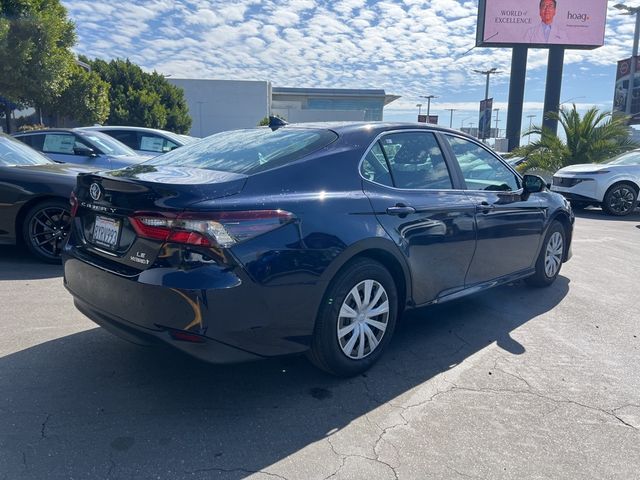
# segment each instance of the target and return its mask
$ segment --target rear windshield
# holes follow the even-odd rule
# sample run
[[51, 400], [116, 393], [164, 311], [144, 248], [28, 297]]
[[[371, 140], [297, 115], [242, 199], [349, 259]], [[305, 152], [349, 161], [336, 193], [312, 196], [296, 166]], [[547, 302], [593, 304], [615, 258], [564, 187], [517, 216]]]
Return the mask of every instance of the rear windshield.
[[10, 137], [0, 134], [0, 166], [36, 165], [46, 165], [55, 163], [21, 142]]
[[299, 159], [330, 144], [338, 138], [337, 134], [329, 130], [293, 128], [281, 128], [274, 131], [266, 127], [261, 128], [223, 132], [216, 134], [149, 160], [146, 164], [202, 168], [242, 174], [250, 174], [290, 163]]

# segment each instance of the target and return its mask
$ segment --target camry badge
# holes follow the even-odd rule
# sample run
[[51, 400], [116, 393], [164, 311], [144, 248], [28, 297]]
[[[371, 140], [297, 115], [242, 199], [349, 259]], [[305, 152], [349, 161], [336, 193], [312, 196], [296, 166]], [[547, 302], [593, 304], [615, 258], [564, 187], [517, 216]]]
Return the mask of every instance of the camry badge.
[[102, 193], [100, 185], [96, 183], [92, 183], [89, 190], [90, 195], [92, 199], [96, 201], [100, 199]]

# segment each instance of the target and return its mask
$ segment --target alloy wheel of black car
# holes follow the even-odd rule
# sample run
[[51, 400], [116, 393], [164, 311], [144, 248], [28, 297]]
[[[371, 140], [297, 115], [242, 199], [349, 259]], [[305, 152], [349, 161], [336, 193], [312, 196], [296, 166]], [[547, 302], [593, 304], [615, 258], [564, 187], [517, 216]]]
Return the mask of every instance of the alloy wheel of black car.
[[351, 376], [359, 374], [371, 367], [378, 359], [391, 338], [394, 330], [397, 316], [397, 290], [392, 276], [384, 266], [372, 259], [362, 258], [351, 263], [338, 274], [329, 287], [318, 316], [311, 350], [308, 356], [315, 365], [331, 374], [342, 376]]
[[532, 286], [539, 287], [546, 287], [551, 285], [556, 279], [560, 272], [564, 257], [564, 253], [566, 242], [566, 233], [562, 224], [558, 221], [554, 221], [549, 228], [544, 241], [535, 265], [535, 274], [525, 279], [526, 283]]
[[26, 244], [30, 251], [41, 260], [51, 263], [59, 263], [63, 244], [69, 232], [71, 219], [70, 208], [69, 203], [61, 200], [47, 200], [36, 205], [27, 213], [23, 226], [23, 236]]
[[632, 186], [626, 183], [621, 183], [610, 188], [605, 195], [602, 206], [604, 211], [610, 215], [621, 216], [627, 215], [631, 213], [635, 207], [638, 194]]

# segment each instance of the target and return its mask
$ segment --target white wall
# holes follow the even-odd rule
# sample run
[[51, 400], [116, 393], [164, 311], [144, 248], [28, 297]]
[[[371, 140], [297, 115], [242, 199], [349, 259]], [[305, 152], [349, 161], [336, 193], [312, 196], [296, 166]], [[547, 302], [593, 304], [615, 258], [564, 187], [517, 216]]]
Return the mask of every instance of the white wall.
[[269, 113], [270, 91], [269, 82], [263, 81], [247, 81], [205, 80], [166, 78], [169, 82], [183, 89], [192, 120], [191, 135], [198, 137], [204, 137], [221, 131], [254, 127]]

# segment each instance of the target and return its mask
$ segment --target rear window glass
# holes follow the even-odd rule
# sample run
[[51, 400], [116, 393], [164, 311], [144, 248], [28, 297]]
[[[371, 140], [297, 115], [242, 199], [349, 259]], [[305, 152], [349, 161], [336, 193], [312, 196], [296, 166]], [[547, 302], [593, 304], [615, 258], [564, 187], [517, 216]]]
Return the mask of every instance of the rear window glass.
[[337, 134], [329, 130], [290, 128], [283, 128], [273, 131], [267, 127], [258, 129], [238, 130], [218, 133], [194, 143], [152, 159], [145, 163], [155, 165], [165, 165], [202, 168], [235, 173], [248, 174], [270, 169], [293, 162], [330, 144], [338, 138]]

